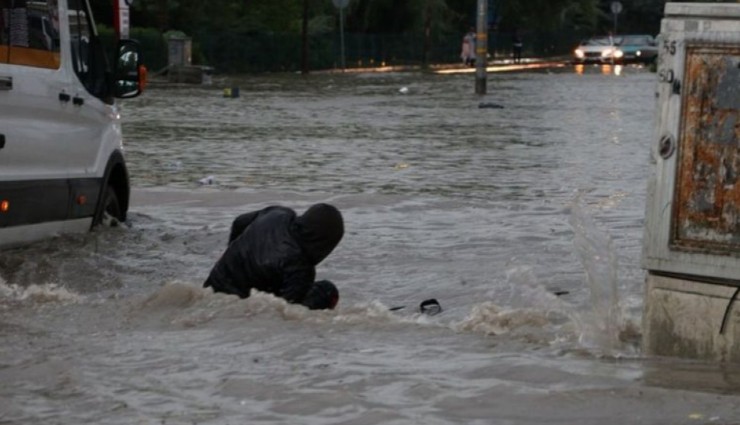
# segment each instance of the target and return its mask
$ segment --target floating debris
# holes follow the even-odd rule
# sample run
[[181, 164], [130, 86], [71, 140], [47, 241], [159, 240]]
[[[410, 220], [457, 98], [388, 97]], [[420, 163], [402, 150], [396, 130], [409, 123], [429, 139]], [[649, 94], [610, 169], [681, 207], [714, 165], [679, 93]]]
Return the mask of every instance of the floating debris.
[[224, 88], [223, 93], [223, 97], [228, 98], [239, 98], [240, 96], [240, 91], [239, 87], [232, 87], [230, 88]]
[[203, 178], [199, 180], [199, 183], [202, 185], [211, 185], [215, 184], [216, 181], [214, 176], [210, 175], [208, 176]]
[[504, 109], [504, 106], [494, 103], [489, 103], [483, 102], [478, 105], [478, 107], [481, 109]]
[[442, 311], [441, 305], [439, 303], [436, 299], [432, 298], [433, 299], [428, 299], [421, 302], [420, 307], [420, 312], [432, 316], [441, 313]]

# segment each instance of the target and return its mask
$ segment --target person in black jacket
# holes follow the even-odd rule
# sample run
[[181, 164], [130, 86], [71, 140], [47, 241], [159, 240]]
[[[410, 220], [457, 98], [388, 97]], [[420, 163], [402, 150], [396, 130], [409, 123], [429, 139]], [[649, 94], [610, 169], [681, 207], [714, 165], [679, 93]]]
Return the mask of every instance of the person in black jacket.
[[247, 299], [252, 288], [281, 297], [291, 303], [301, 304], [311, 309], [332, 309], [336, 306], [339, 296], [336, 286], [328, 280], [315, 282], [315, 267], [333, 251], [343, 236], [344, 228], [342, 215], [334, 206], [322, 203], [311, 206], [301, 217], [290, 208], [275, 206], [237, 216], [232, 225], [227, 249], [213, 267], [204, 285], [218, 292], [234, 294]]

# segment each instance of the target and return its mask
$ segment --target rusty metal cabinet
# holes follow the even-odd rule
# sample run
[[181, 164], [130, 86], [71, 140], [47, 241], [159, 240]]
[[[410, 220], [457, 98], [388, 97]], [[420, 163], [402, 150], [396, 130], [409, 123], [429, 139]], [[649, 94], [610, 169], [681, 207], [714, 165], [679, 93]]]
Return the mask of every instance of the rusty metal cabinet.
[[655, 166], [648, 187], [648, 197], [643, 245], [643, 267], [649, 271], [694, 278], [701, 281], [719, 281], [740, 287], [740, 4], [682, 3], [667, 3], [659, 41], [656, 130], [653, 139], [652, 156]]

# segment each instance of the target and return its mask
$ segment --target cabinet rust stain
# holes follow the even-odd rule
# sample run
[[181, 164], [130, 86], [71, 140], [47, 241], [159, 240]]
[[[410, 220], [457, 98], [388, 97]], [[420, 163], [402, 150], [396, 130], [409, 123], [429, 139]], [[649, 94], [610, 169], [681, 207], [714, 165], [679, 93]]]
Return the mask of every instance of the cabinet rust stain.
[[679, 139], [678, 164], [673, 216], [671, 246], [676, 249], [740, 255], [740, 48], [733, 46], [687, 47], [683, 97], [682, 122]]

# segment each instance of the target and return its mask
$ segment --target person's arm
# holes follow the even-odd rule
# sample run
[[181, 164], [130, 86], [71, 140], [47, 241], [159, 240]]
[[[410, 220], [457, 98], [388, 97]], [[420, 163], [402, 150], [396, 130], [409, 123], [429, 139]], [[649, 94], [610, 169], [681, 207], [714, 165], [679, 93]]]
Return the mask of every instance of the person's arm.
[[243, 214], [239, 216], [233, 221], [230, 234], [228, 243], [229, 245], [244, 232], [244, 231], [257, 217], [262, 210]]
[[307, 293], [313, 284], [315, 277], [315, 271], [314, 267], [308, 265], [295, 264], [286, 267], [283, 274], [283, 281], [278, 295], [291, 303], [302, 303]]

